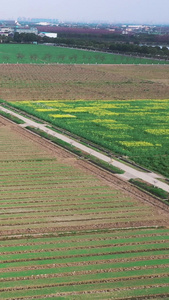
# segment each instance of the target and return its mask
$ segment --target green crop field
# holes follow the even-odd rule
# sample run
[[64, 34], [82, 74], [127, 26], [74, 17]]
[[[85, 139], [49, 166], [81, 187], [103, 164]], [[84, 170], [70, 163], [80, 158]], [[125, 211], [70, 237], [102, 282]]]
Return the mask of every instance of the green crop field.
[[169, 99], [164, 100], [130, 100], [120, 101], [116, 100], [110, 101], [85, 101], [81, 100], [77, 101], [26, 101], [10, 103], [13, 106], [19, 108], [44, 120], [49, 122], [54, 125], [64, 128], [75, 134], [93, 142], [98, 145], [110, 150], [116, 154], [126, 156], [143, 166], [169, 177]]
[[0, 63], [18, 64], [27, 64], [31, 63], [36, 64], [52, 63], [71, 64], [128, 64], [168, 64], [169, 62], [164, 60], [159, 60], [133, 57], [122, 55], [114, 55], [116, 54], [98, 52], [81, 50], [68, 48], [50, 46], [40, 45], [33, 45], [27, 44], [29, 45], [19, 44], [0, 44]]
[[167, 214], [143, 201], [146, 196], [138, 198], [125, 190], [119, 189], [115, 177], [106, 181], [106, 174], [95, 174], [86, 168], [86, 163], [77, 159], [70, 154], [23, 130], [15, 125], [11, 125], [0, 116], [0, 203], [1, 207], [0, 216], [0, 299], [5, 300], [13, 299], [18, 300], [39, 299], [124, 299], [138, 297], [150, 297], [150, 299], [163, 297], [167, 298], [169, 287], [169, 235]]

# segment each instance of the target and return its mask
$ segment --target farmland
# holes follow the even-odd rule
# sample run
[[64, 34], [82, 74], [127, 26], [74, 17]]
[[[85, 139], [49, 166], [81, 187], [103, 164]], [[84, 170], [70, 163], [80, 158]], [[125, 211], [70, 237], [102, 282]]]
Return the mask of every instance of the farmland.
[[169, 151], [168, 147], [169, 131], [168, 127], [169, 121], [169, 100], [144, 100], [98, 101], [65, 101], [26, 101], [11, 103], [14, 107], [19, 108], [44, 120], [59, 127], [64, 128], [71, 132], [95, 143], [119, 155], [127, 156], [139, 164], [144, 166], [169, 177]]
[[160, 66], [124, 65], [68, 65], [34, 65], [24, 64], [12, 65], [2, 64], [0, 68], [0, 97], [5, 100], [15, 101], [30, 100], [48, 100], [63, 99], [76, 100], [80, 99], [89, 100], [96, 100], [101, 99], [105, 100], [146, 99], [168, 99], [169, 91], [168, 66], [158, 65]]
[[[156, 299], [169, 298], [169, 226], [168, 217], [169, 207], [113, 175], [106, 172], [35, 135], [9, 122], [0, 116], [0, 221], [0, 300], [55, 299], [83, 300], [104, 299]], [[59, 127], [64, 128], [112, 151], [116, 154], [126, 156], [138, 163], [169, 177], [168, 139], [169, 105], [168, 95], [169, 91], [168, 66], [158, 65], [144, 66], [140, 64], [156, 64], [161, 62], [123, 56], [55, 47], [28, 45], [0, 45], [0, 97], [8, 101], [10, 105], [26, 111]]]
[[153, 202], [157, 205], [156, 200], [139, 192], [132, 187], [128, 193], [126, 184], [115, 177], [100, 171], [59, 148], [49, 144], [45, 141], [0, 118], [0, 160], [1, 178], [0, 193], [1, 213], [0, 236], [1, 243], [0, 250], [0, 282], [0, 299], [50, 299], [54, 298], [67, 299], [115, 299], [142, 296], [144, 300], [146, 296], [155, 297], [167, 296], [169, 285], [169, 241], [168, 218], [167, 213], [158, 207], [147, 204], [144, 200]]
[[27, 64], [31, 63], [38, 64], [50, 63], [73, 64], [168, 64], [169, 62], [164, 60], [158, 60], [145, 58], [133, 57], [122, 55], [107, 53], [97, 52], [93, 51], [89, 51], [67, 48], [42, 45], [6, 44], [0, 44], [0, 63], [4, 63], [17, 64], [15, 63]]

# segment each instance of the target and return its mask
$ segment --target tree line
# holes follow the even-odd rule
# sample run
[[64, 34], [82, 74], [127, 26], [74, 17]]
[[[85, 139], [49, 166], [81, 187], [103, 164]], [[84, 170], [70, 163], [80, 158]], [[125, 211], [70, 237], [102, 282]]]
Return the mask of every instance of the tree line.
[[[144, 56], [165, 59], [169, 59], [169, 50], [166, 46], [160, 47], [156, 44], [161, 37], [152, 35], [147, 35], [133, 36], [117, 34], [107, 35], [103, 34], [99, 35], [79, 34], [61, 34], [56, 38], [44, 37], [37, 35], [33, 33], [15, 33], [13, 37], [0, 36], [1, 42], [8, 43], [31, 43], [35, 42], [40, 43], [52, 43], [58, 46], [63, 46], [79, 48], [85, 49], [102, 51], [119, 53], [124, 54]], [[153, 46], [147, 44], [149, 43], [154, 44]], [[143, 43], [143, 45], [139, 44]]]

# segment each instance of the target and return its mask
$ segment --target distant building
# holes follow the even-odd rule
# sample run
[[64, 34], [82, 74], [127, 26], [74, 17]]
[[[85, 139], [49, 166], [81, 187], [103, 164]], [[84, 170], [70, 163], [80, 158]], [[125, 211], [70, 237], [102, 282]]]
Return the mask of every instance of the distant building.
[[51, 24], [47, 22], [38, 22], [40, 23], [36, 23], [36, 25], [45, 26], [49, 26]]
[[2, 35], [6, 36], [13, 35], [14, 31], [15, 30], [9, 27], [6, 27], [0, 26], [0, 33], [1, 37]]
[[9, 33], [13, 30], [12, 29], [8, 27], [0, 27], [0, 32]]
[[39, 36], [43, 37], [47, 36], [45, 37], [53, 38], [57, 38], [57, 33], [43, 32], [42, 31], [39, 35]]
[[59, 22], [58, 19], [51, 19], [37, 18], [32, 18], [30, 21], [33, 23], [42, 23], [57, 24]]
[[22, 33], [26, 33], [38, 35], [38, 29], [34, 27], [26, 28], [28, 27], [25, 27], [21, 28], [16, 28], [15, 31], [16, 32], [20, 34]]

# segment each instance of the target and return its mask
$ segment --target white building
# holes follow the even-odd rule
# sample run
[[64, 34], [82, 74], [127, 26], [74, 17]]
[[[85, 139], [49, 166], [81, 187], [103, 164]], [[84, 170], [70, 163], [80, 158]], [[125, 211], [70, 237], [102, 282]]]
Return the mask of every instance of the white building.
[[0, 27], [0, 35], [3, 35], [8, 36], [9, 34], [13, 34], [14, 30], [8, 27]]
[[39, 35], [39, 36], [43, 37], [47, 36], [45, 37], [53, 38], [57, 38], [57, 33], [43, 32], [42, 31]]

